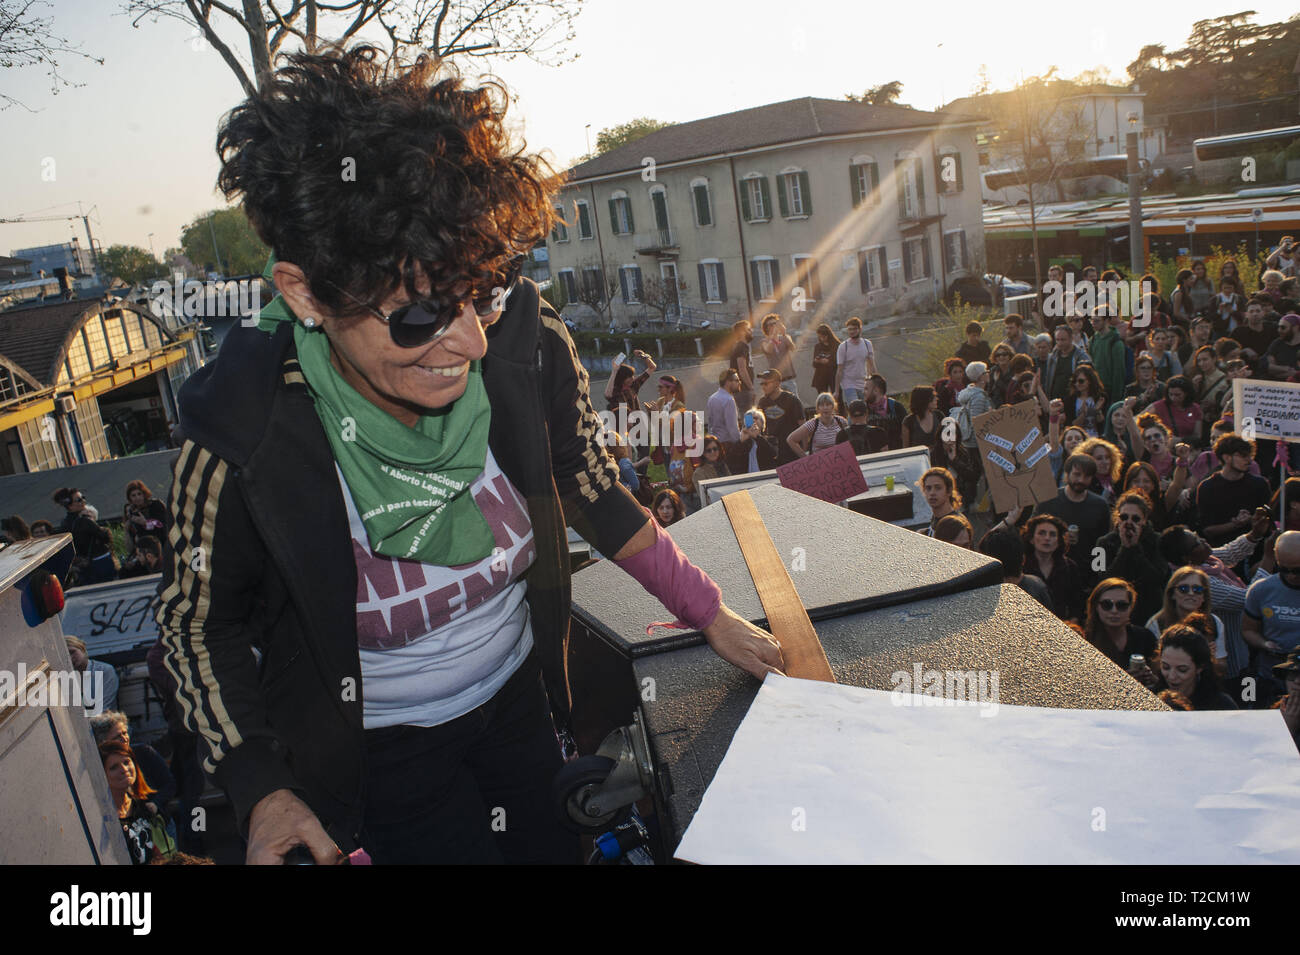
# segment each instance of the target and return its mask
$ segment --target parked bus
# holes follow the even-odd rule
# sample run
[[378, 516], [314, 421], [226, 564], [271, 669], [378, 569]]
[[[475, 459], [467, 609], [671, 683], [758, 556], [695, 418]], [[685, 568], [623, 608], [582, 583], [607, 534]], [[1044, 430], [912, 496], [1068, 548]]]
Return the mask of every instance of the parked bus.
[[[1300, 126], [1291, 126], [1197, 139], [1194, 143], [1194, 173], [1198, 181], [1204, 183], [1219, 182], [1229, 178], [1243, 182], [1300, 181]], [[1252, 178], [1241, 178], [1249, 167]], [[1255, 161], [1249, 164], [1245, 163], [1246, 158]]]
[[[1057, 202], [1114, 193], [1126, 193], [1128, 188], [1127, 157], [1123, 155], [1111, 155], [1060, 163], [1053, 172], [1041, 167], [1033, 172], [1035, 201]], [[1027, 205], [1029, 200], [1029, 176], [1023, 168], [1013, 168], [983, 172], [983, 199], [988, 202], [1010, 205]], [[1145, 159], [1138, 159], [1144, 183], [1150, 174], [1149, 162]]]

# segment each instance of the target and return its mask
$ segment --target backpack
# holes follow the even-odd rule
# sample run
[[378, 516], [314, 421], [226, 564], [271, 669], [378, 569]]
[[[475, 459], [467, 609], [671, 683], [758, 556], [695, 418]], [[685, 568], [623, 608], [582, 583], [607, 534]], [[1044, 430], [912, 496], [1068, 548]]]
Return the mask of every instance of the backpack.
[[976, 445], [971, 417], [968, 404], [962, 404], [950, 409], [949, 415], [957, 420], [962, 443], [969, 447]]

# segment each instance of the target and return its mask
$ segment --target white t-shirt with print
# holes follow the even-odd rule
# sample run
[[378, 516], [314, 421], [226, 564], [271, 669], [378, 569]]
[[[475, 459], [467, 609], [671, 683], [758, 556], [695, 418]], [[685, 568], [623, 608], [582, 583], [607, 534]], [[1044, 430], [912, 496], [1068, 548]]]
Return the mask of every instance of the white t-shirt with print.
[[356, 619], [363, 688], [363, 722], [366, 729], [397, 725], [435, 726], [459, 717], [488, 701], [520, 666], [534, 643], [524, 581], [520, 579], [537, 555], [526, 502], [502, 472], [489, 449], [483, 473], [472, 483], [470, 491], [492, 530], [495, 546], [492, 556], [454, 568], [374, 554], [341, 470], [337, 473], [344, 492], [357, 571]]

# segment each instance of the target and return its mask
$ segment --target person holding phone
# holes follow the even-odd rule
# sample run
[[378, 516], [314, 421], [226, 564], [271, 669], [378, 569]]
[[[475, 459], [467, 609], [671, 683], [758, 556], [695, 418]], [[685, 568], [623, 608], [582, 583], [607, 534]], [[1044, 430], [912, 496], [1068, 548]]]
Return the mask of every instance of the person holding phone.
[[1300, 257], [1296, 253], [1296, 244], [1294, 238], [1288, 235], [1281, 238], [1278, 246], [1267, 258], [1265, 262], [1266, 268], [1278, 271], [1284, 276], [1289, 277], [1300, 275]]

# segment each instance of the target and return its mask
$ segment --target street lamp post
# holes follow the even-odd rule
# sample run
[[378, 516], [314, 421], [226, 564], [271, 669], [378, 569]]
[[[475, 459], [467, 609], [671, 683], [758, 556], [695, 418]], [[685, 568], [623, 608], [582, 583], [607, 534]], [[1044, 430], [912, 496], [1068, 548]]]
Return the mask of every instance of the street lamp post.
[[1130, 269], [1133, 276], [1141, 276], [1145, 271], [1145, 262], [1141, 204], [1141, 174], [1138, 153], [1138, 114], [1134, 111], [1130, 111], [1127, 118], [1129, 127], [1126, 137], [1127, 170], [1128, 180], [1129, 214]]

